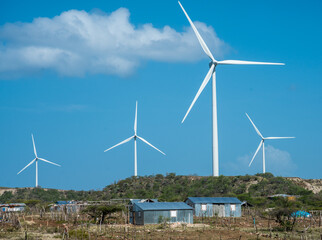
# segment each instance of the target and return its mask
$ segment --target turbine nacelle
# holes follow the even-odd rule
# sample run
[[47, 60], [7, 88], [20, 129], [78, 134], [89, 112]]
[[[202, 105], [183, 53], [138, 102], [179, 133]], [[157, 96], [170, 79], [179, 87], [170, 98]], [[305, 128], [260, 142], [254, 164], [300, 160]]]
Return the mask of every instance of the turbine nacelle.
[[216, 68], [217, 64], [217, 61], [210, 61], [209, 64], [209, 68], [213, 67], [212, 66], [213, 64]]

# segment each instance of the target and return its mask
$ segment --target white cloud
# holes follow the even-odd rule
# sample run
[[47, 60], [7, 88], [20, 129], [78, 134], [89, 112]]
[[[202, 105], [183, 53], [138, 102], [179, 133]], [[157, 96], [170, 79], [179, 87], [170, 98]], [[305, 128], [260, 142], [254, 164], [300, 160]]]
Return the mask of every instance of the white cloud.
[[[295, 172], [297, 168], [296, 164], [292, 160], [291, 156], [289, 152], [278, 149], [270, 145], [265, 145], [265, 152], [266, 172], [270, 172], [277, 176], [292, 176]], [[249, 174], [262, 173], [262, 148], [258, 153], [253, 162], [249, 168], [248, 166], [253, 156], [254, 152], [238, 157], [236, 162], [228, 162], [225, 169], [229, 170], [235, 174]]]
[[291, 156], [289, 152], [278, 149], [268, 144], [265, 150], [266, 150], [267, 165], [268, 169], [272, 169], [272, 172], [276, 173], [276, 175], [285, 175], [289, 176], [289, 175], [294, 173], [294, 172], [297, 168], [296, 164], [293, 162]]
[[[101, 12], [88, 13], [84, 11], [72, 10], [65, 12], [53, 18], [36, 18], [30, 23], [8, 23], [0, 27], [0, 76], [18, 76], [46, 70], [50, 70], [62, 75], [73, 76], [82, 76], [86, 74], [111, 74], [124, 76], [130, 74], [139, 66], [141, 62], [150, 60], [170, 62], [195, 61], [205, 57], [199, 44], [190, 26], [185, 28], [183, 32], [179, 32], [168, 26], [158, 29], [149, 23], [136, 26], [129, 21], [130, 13], [128, 9], [121, 8], [108, 15]], [[222, 40], [218, 38], [213, 28], [202, 23], [196, 22], [197, 27], [211, 49], [215, 49], [215, 56], [221, 57], [229, 47]]]

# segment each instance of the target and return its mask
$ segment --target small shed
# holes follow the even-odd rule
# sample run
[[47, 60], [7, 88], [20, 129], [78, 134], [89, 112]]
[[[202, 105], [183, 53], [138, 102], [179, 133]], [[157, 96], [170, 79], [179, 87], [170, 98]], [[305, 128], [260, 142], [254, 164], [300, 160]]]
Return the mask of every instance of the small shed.
[[25, 203], [11, 203], [7, 204], [0, 204], [0, 210], [4, 212], [19, 212], [24, 211], [26, 206]]
[[142, 202], [140, 203], [145, 202], [158, 202], [158, 199], [130, 199], [129, 204], [131, 206], [133, 206], [134, 202], [135, 203]]
[[194, 216], [203, 217], [212, 217], [216, 216], [223, 217], [241, 217], [241, 201], [234, 197], [188, 197], [185, 201], [185, 203], [194, 208]]
[[80, 211], [81, 207], [81, 206], [85, 204], [83, 204], [79, 202], [75, 201], [71, 200], [73, 201], [58, 201], [54, 204], [51, 204], [50, 207], [50, 211], [55, 212], [56, 212], [75, 213]]
[[179, 222], [184, 223], [193, 223], [193, 208], [189, 206], [183, 202], [138, 202], [133, 204], [132, 213], [132, 218], [130, 218], [130, 222], [136, 225], [153, 224], [157, 224], [165, 221], [171, 223]]
[[298, 196], [294, 195], [282, 194], [274, 194], [276, 195], [272, 195], [268, 196], [269, 199], [280, 198], [284, 198], [290, 201], [295, 201]]
[[133, 218], [134, 214], [133, 207], [135, 203], [152, 202], [158, 202], [158, 199], [130, 199], [129, 204], [128, 202], [129, 218], [129, 222], [133, 224], [134, 223], [134, 219]]

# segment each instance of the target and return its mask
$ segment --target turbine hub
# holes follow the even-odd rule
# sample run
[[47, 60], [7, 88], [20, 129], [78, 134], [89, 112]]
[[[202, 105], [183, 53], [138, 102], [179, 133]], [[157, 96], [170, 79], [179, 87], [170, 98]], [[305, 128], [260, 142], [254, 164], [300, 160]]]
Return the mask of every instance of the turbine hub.
[[212, 61], [210, 62], [209, 63], [209, 67], [210, 69], [213, 64], [215, 67], [217, 66], [217, 62]]

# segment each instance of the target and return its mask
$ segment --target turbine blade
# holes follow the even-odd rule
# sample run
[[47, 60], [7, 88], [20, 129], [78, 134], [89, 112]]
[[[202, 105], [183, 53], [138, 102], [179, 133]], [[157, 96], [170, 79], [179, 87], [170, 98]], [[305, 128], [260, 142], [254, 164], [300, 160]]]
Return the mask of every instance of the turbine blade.
[[54, 163], [42, 158], [37, 158], [40, 160], [54, 165], [61, 167], [61, 165]]
[[259, 150], [263, 143], [263, 141], [262, 139], [252, 159], [249, 165], [249, 168], [252, 163]]
[[137, 132], [137, 109], [138, 103], [136, 100], [136, 106], [135, 115], [134, 130], [135, 136]]
[[267, 137], [263, 139], [266, 139], [264, 140], [269, 139], [291, 139], [296, 137]]
[[158, 151], [164, 155], [166, 155], [166, 154], [154, 146], [146, 140], [141, 137], [137, 136], [138, 138], [150, 146]]
[[253, 122], [250, 117], [249, 117], [247, 113], [245, 113], [248, 118], [252, 124], [258, 135], [263, 139], [264, 138]]
[[185, 115], [181, 123], [183, 123], [188, 115], [193, 106], [197, 100], [199, 96], [209, 81], [213, 72], [214, 68], [214, 64], [212, 64], [212, 65], [208, 72], [199, 89], [188, 110]]
[[36, 158], [34, 159], [27, 165], [21, 170], [16, 174], [18, 175], [19, 174], [29, 166], [36, 160]]
[[248, 61], [234, 60], [225, 60], [221, 61], [218, 61], [217, 64], [220, 65], [286, 65], [283, 63], [279, 63], [263, 62]]
[[195, 34], [196, 35], [199, 42], [204, 51], [212, 61], [217, 62], [214, 58], [212, 54], [205, 43], [198, 31], [193, 23], [185, 10], [181, 4], [179, 0], [178, 2], [179, 4], [187, 18]]
[[35, 156], [37, 159], [37, 154], [34, 140], [33, 134], [31, 134], [32, 136], [33, 147]]
[[130, 137], [123, 141], [105, 150], [104, 152], [106, 152], [118, 146], [128, 142], [129, 141], [133, 138], [135, 137], [133, 136]]

